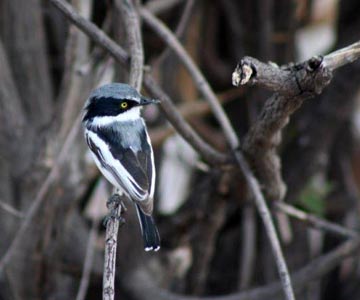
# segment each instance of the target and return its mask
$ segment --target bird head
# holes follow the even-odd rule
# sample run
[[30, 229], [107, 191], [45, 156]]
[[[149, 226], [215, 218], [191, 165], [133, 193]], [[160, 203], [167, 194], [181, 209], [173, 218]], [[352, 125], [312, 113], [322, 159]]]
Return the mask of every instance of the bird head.
[[128, 121], [136, 119], [140, 117], [140, 108], [146, 105], [159, 103], [159, 100], [150, 99], [143, 96], [132, 87], [130, 85], [122, 83], [110, 83], [112, 84], [107, 84], [96, 89], [91, 93], [85, 105], [85, 113], [83, 119], [84, 123], [91, 121], [97, 123], [100, 125], [115, 121]]

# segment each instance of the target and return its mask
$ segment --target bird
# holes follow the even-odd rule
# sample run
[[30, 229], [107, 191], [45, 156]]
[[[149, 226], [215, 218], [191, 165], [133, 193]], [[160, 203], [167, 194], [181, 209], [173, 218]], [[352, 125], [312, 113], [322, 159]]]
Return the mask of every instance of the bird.
[[160, 236], [152, 215], [155, 184], [155, 170], [153, 150], [147, 130], [145, 122], [140, 113], [142, 106], [159, 103], [160, 101], [142, 96], [136, 89], [126, 83], [110, 83], [93, 90], [85, 103], [82, 122], [84, 130], [85, 139], [96, 165], [104, 176], [112, 185], [135, 203], [144, 244], [145, 251], [158, 251], [160, 247]]

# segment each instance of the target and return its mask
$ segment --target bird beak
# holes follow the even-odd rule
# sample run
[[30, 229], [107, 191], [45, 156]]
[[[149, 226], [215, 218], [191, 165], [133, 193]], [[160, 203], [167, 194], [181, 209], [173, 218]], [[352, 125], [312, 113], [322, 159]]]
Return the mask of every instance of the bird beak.
[[141, 97], [140, 104], [140, 105], [145, 106], [143, 105], [156, 104], [160, 103], [160, 101], [156, 99], [150, 99], [145, 97]]

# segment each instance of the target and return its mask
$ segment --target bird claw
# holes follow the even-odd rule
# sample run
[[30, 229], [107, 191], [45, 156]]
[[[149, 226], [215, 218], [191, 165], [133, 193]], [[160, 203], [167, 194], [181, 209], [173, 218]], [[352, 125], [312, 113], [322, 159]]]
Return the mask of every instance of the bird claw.
[[108, 215], [106, 215], [103, 222], [103, 226], [106, 227], [107, 227], [108, 223], [109, 222], [114, 220], [119, 221], [119, 225], [121, 226], [125, 224], [126, 222], [125, 218], [122, 217], [117, 214], [116, 210], [111, 210]]
[[121, 206], [122, 201], [121, 196], [117, 194], [114, 194], [110, 196], [107, 201], [106, 205], [109, 210], [111, 210], [118, 207], [120, 204]]
[[120, 216], [122, 215], [118, 215], [118, 207], [122, 205], [121, 210], [122, 211], [124, 207], [124, 211], [126, 210], [123, 204], [121, 196], [118, 194], [114, 194], [108, 198], [106, 205], [109, 210], [109, 214], [105, 216], [103, 223], [104, 226], [107, 227], [109, 221], [115, 220], [119, 221], [121, 227], [126, 222], [124, 218]]

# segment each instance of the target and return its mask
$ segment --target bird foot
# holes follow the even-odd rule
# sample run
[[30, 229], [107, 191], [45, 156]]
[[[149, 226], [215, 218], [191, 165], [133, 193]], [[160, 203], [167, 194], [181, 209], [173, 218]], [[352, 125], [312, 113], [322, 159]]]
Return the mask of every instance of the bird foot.
[[121, 196], [117, 194], [113, 194], [113, 195], [109, 197], [106, 204], [108, 209], [109, 209], [109, 213], [105, 216], [103, 223], [104, 226], [107, 227], [109, 221], [115, 220], [119, 221], [121, 227], [126, 222], [125, 219], [118, 214], [118, 209], [121, 205], [120, 214], [122, 211], [126, 211], [126, 209], [122, 201], [122, 200]]

